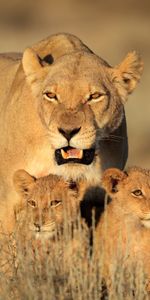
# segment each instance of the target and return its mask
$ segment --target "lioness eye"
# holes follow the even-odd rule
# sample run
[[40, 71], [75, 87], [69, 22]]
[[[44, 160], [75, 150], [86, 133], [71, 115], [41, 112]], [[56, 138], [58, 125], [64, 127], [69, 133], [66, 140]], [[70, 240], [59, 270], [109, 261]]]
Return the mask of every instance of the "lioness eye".
[[51, 206], [55, 206], [55, 207], [59, 205], [59, 203], [60, 205], [62, 201], [60, 200], [54, 200], [53, 201], [52, 200], [50, 204]]
[[28, 204], [32, 206], [32, 207], [36, 207], [36, 201], [32, 200], [28, 200]]
[[53, 101], [58, 100], [57, 95], [55, 93], [51, 92], [48, 92], [44, 93], [45, 100], [46, 99], [49, 101]]
[[135, 190], [132, 192], [132, 195], [138, 197], [143, 196], [143, 194], [141, 190], [139, 189]]
[[92, 100], [96, 102], [97, 101], [98, 101], [102, 100], [105, 95], [106, 97], [106, 94], [104, 93], [94, 92], [96, 93], [91, 94], [88, 99], [88, 101], [92, 101]]

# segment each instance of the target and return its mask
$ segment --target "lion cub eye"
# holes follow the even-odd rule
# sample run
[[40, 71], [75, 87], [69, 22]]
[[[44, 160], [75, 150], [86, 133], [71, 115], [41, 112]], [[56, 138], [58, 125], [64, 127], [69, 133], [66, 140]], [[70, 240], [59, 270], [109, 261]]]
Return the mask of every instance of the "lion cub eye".
[[43, 94], [45, 99], [49, 101], [53, 101], [51, 102], [56, 101], [58, 100], [58, 99], [56, 94], [52, 92], [47, 92]]
[[33, 207], [36, 207], [37, 204], [36, 201], [32, 200], [28, 200], [28, 204]]
[[138, 197], [142, 197], [143, 195], [142, 191], [139, 189], [135, 190], [132, 192], [132, 195]]
[[88, 102], [91, 101], [97, 102], [102, 100], [106, 95], [107, 94], [103, 93], [96, 92], [90, 95], [89, 96], [87, 100]]
[[61, 204], [63, 202], [60, 200], [55, 200], [51, 201], [50, 205], [51, 207], [55, 207]]

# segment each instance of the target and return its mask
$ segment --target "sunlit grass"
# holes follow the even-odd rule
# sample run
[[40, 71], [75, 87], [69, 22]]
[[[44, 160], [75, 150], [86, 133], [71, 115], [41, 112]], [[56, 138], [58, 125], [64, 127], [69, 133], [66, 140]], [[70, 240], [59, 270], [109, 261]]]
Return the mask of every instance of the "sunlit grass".
[[111, 281], [112, 283], [111, 289], [107, 291], [101, 272], [103, 265], [103, 253], [100, 253], [99, 257], [95, 257], [94, 250], [91, 240], [91, 234], [94, 230], [88, 230], [79, 217], [72, 227], [70, 222], [65, 222], [63, 232], [56, 232], [54, 239], [49, 240], [27, 239], [23, 233], [16, 230], [11, 236], [1, 235], [0, 250], [1, 254], [0, 289], [0, 299], [4, 300], [13, 299], [64, 300], [87, 300], [114, 299], [118, 300], [125, 299], [131, 299], [142, 300], [149, 299], [145, 289], [145, 277], [139, 262], [133, 269], [124, 269], [121, 260], [115, 261], [112, 267]]

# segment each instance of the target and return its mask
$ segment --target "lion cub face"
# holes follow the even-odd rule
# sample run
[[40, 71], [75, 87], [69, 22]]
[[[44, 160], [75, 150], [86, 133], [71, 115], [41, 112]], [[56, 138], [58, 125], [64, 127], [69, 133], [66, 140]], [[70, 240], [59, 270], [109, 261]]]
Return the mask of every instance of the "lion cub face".
[[66, 182], [60, 177], [55, 175], [51, 175], [37, 179], [29, 174], [23, 170], [19, 170], [15, 172], [13, 180], [14, 181], [14, 185], [21, 198], [21, 208], [20, 210], [23, 217], [23, 221], [27, 230], [32, 232], [37, 237], [50, 237], [54, 235], [56, 228], [62, 227], [64, 219], [68, 220], [72, 220], [77, 214], [78, 205], [77, 200], [77, 190], [75, 185], [73, 190], [72, 185]]
[[118, 214], [121, 207], [124, 214], [130, 214], [134, 217], [138, 218], [142, 224], [146, 227], [150, 228], [150, 171], [135, 167], [134, 167], [125, 172], [124, 172], [114, 168], [106, 170], [103, 175], [102, 184], [106, 191], [111, 196], [112, 200], [116, 205], [116, 208], [118, 208]]

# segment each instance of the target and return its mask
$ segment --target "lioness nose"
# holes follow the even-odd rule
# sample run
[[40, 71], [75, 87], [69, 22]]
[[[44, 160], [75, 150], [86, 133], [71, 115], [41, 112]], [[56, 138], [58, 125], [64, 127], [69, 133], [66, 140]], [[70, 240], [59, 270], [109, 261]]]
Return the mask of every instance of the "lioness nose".
[[80, 131], [81, 127], [77, 128], [76, 128], [72, 130], [67, 130], [62, 128], [58, 128], [58, 130], [68, 141], [76, 134]]

